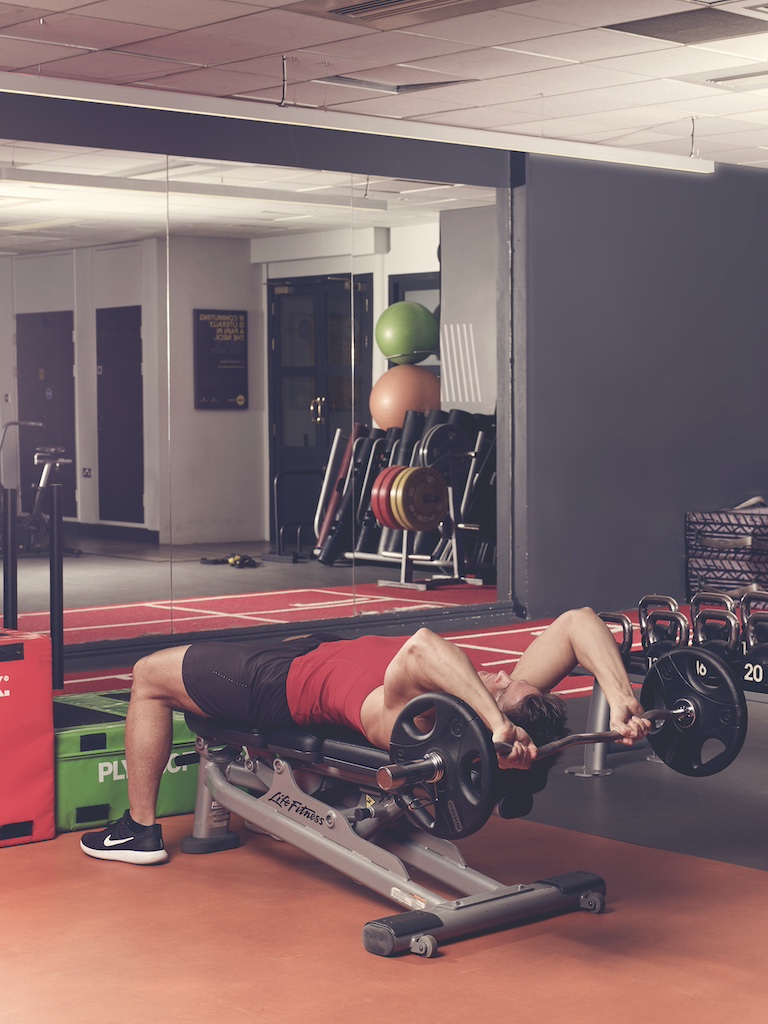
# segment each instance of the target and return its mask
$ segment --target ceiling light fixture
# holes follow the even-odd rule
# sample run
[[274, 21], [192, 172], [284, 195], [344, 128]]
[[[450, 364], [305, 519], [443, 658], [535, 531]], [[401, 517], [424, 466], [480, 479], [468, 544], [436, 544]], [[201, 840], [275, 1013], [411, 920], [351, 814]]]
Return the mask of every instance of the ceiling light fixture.
[[193, 103], [187, 95], [98, 83], [43, 79], [10, 73], [0, 73], [0, 92], [53, 98], [237, 120], [318, 128], [356, 134], [408, 139], [498, 150], [538, 154], [704, 174], [714, 173], [715, 165], [713, 161], [661, 153], [492, 131], [338, 112], [315, 108], [283, 107], [274, 103], [258, 102], [248, 98], [236, 99], [196, 96]]
[[372, 91], [384, 92], [390, 94], [404, 94], [454, 85], [465, 84], [471, 80], [464, 79], [460, 80], [444, 80], [427, 83], [418, 83], [398, 85], [354, 78], [347, 76], [340, 75], [311, 80], [316, 84], [322, 85], [326, 84]]

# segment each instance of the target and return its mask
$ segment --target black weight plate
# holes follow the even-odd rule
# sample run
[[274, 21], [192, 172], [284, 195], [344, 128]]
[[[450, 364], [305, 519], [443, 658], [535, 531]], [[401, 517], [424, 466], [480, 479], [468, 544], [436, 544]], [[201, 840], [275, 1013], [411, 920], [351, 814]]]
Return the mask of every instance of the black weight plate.
[[[495, 778], [498, 764], [490, 732], [474, 710], [460, 699], [441, 692], [435, 692], [416, 697], [409, 702], [400, 714], [393, 729], [390, 750], [392, 762], [400, 764], [425, 757], [432, 752], [440, 755], [444, 768], [443, 777], [435, 783], [419, 783], [399, 789], [396, 799], [420, 828], [442, 838], [455, 839], [471, 835], [486, 823], [494, 808]], [[428, 732], [421, 732], [415, 720], [421, 716], [434, 713], [434, 721]]]
[[426, 431], [418, 447], [417, 456], [419, 466], [426, 467], [435, 466], [449, 456], [469, 453], [470, 447], [469, 439], [464, 431], [455, 424], [444, 423], [435, 425]]
[[747, 726], [747, 710], [745, 697], [731, 670], [722, 659], [707, 649], [696, 647], [686, 647], [673, 650], [659, 658], [650, 669], [643, 684], [640, 698], [644, 709], [661, 708], [674, 709], [687, 701], [694, 707], [695, 719], [690, 726], [681, 721], [667, 720], [654, 727], [648, 737], [652, 749], [670, 768], [686, 776], [703, 777], [715, 774], [731, 764], [743, 747]]

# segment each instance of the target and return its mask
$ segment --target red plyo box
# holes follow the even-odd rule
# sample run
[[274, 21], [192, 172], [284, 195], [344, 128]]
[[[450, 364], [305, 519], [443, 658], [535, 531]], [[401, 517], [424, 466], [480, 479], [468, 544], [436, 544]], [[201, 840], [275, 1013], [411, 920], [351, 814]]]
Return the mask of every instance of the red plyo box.
[[50, 839], [55, 835], [55, 786], [51, 654], [50, 638], [38, 634], [0, 630], [0, 847], [16, 845]]

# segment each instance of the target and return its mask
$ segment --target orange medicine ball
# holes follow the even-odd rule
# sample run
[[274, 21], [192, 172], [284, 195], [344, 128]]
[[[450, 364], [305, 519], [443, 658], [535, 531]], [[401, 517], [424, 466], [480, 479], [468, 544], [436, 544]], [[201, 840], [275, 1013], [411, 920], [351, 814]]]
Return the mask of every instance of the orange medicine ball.
[[372, 388], [369, 401], [371, 415], [381, 429], [387, 430], [393, 427], [402, 427], [406, 412], [410, 410], [424, 412], [441, 409], [439, 378], [425, 368], [408, 364], [394, 366], [383, 374]]

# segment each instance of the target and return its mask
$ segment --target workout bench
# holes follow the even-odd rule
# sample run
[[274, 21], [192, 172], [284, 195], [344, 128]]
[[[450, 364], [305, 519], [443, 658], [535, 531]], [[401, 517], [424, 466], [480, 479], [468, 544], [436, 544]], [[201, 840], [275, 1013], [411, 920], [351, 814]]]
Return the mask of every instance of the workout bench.
[[[598, 913], [604, 907], [605, 883], [598, 875], [580, 871], [509, 887], [470, 868], [452, 841], [476, 833], [495, 811], [503, 818], [521, 817], [531, 811], [536, 773], [500, 769], [489, 731], [468, 704], [445, 693], [427, 693], [411, 700], [396, 719], [389, 752], [369, 746], [356, 732], [281, 730], [265, 734], [187, 713], [187, 725], [196, 733], [200, 764], [193, 833], [181, 843], [185, 853], [209, 853], [239, 846], [239, 837], [230, 827], [231, 811], [265, 833], [284, 840], [404, 908], [400, 914], [374, 920], [363, 926], [364, 949], [384, 957], [408, 951], [424, 956], [434, 955], [439, 941], [577, 909]], [[748, 726], [745, 696], [728, 664], [705, 647], [677, 647], [655, 659], [644, 680], [640, 700], [653, 727], [647, 738], [656, 755], [676, 772], [693, 777], [711, 776], [729, 766], [741, 750]], [[574, 734], [538, 747], [538, 759], [546, 758], [571, 745], [603, 743], [619, 738], [616, 732]], [[460, 894], [452, 899], [433, 891], [411, 878], [410, 867]], [[426, 734], [418, 726], [430, 712], [434, 723]]]
[[[516, 817], [529, 812], [533, 797], [525, 788], [518, 794], [510, 785], [527, 773], [499, 770], [488, 730], [466, 704], [444, 694], [430, 694], [410, 702], [395, 731], [390, 753], [370, 746], [356, 732], [281, 730], [265, 735], [187, 713], [187, 724], [197, 735], [200, 764], [193, 833], [181, 842], [184, 853], [202, 854], [238, 847], [240, 840], [229, 824], [232, 811], [258, 830], [289, 843], [404, 908], [401, 913], [367, 922], [362, 931], [365, 950], [385, 957], [406, 951], [432, 957], [440, 941], [580, 908], [597, 913], [604, 907], [605, 883], [599, 876], [581, 871], [509, 887], [470, 868], [451, 839], [473, 834], [486, 822], [495, 809], [504, 817]], [[410, 732], [413, 720], [429, 706], [436, 709], [436, 723], [426, 742], [423, 734]], [[448, 899], [412, 879], [409, 869], [417, 870], [459, 895]]]

